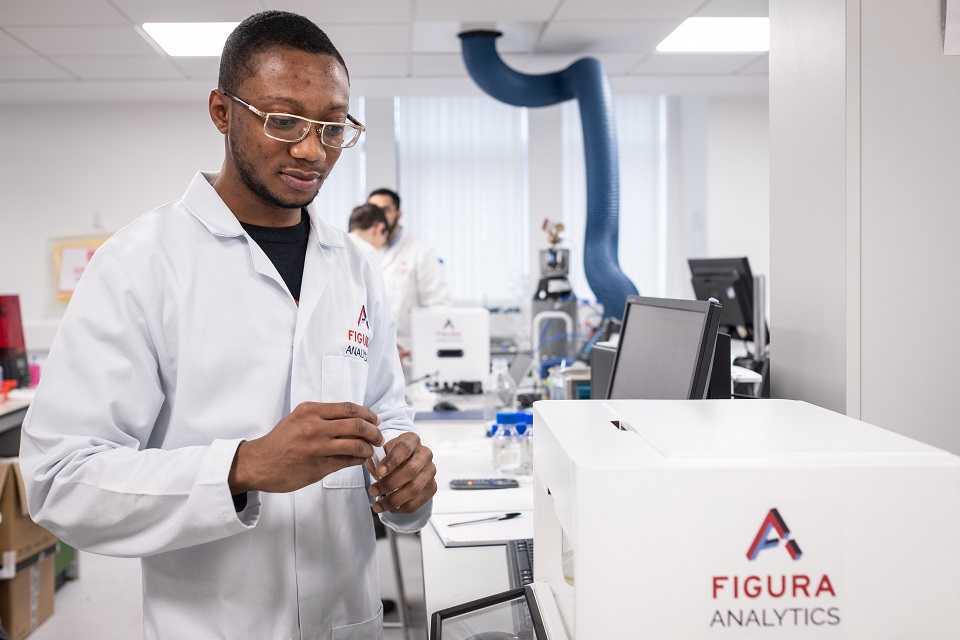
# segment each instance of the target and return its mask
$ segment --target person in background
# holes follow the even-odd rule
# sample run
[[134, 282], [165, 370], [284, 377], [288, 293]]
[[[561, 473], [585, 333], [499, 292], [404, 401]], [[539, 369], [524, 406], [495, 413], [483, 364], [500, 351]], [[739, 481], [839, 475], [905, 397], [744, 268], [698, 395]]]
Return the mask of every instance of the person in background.
[[271, 10], [247, 18], [229, 35], [221, 57], [219, 83], [208, 99], [209, 116], [224, 138], [225, 156], [221, 172], [197, 173], [181, 199], [154, 209], [112, 237], [92, 258], [59, 327], [43, 377], [23, 427], [20, 458], [31, 516], [67, 543], [98, 554], [141, 558], [145, 638], [379, 638], [383, 632], [372, 509], [393, 529], [415, 532], [428, 521], [436, 485], [432, 454], [415, 432], [396, 349], [395, 327], [378, 267], [346, 234], [305, 212], [339, 157], [355, 144], [364, 127], [348, 114], [350, 87], [346, 63], [324, 32], [303, 16]]
[[[411, 318], [413, 308], [450, 305], [450, 301], [440, 262], [433, 250], [400, 226], [403, 213], [400, 207], [400, 197], [395, 191], [385, 188], [380, 188], [369, 193], [368, 202], [383, 208], [388, 222], [388, 238], [387, 245], [380, 254], [380, 265], [386, 285], [391, 309], [397, 322], [397, 347], [402, 358], [407, 359], [411, 357], [411, 337], [412, 333]], [[405, 362], [406, 370], [410, 362]]]
[[381, 249], [387, 244], [387, 220], [383, 209], [371, 203], [366, 203], [353, 209], [348, 224], [349, 235], [358, 240], [363, 247], [369, 250], [374, 251]]

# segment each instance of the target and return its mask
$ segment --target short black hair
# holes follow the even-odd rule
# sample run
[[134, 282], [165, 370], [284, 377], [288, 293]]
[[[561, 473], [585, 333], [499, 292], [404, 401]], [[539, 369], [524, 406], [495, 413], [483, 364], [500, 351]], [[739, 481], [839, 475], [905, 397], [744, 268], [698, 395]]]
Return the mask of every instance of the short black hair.
[[348, 230], [353, 231], [357, 229], [363, 230], [371, 228], [378, 223], [382, 223], [388, 227], [387, 219], [384, 210], [380, 207], [371, 203], [366, 203], [354, 208], [349, 219]]
[[219, 69], [218, 88], [222, 91], [234, 92], [242, 82], [256, 72], [254, 66], [257, 55], [273, 47], [286, 47], [305, 52], [331, 56], [347, 70], [346, 65], [341, 55], [324, 32], [307, 18], [290, 12], [272, 10], [255, 14], [242, 21], [233, 31], [226, 40], [221, 57]]
[[400, 211], [400, 198], [398, 194], [394, 191], [390, 189], [386, 188], [381, 188], [373, 190], [368, 196], [368, 199], [376, 195], [384, 195], [389, 196], [392, 200], [396, 209]]

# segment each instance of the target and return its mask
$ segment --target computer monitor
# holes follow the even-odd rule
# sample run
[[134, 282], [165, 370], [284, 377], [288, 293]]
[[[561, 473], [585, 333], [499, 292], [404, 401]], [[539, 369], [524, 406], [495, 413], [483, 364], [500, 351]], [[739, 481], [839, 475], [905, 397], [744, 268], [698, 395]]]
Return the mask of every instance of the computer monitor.
[[607, 391], [607, 399], [701, 399], [705, 397], [713, 359], [722, 305], [716, 301], [695, 301], [629, 296], [623, 316], [623, 325]]
[[730, 258], [688, 259], [691, 274], [693, 289], [698, 300], [718, 299], [722, 305], [720, 325], [731, 337], [747, 341], [754, 340], [754, 286], [753, 277], [747, 257]]

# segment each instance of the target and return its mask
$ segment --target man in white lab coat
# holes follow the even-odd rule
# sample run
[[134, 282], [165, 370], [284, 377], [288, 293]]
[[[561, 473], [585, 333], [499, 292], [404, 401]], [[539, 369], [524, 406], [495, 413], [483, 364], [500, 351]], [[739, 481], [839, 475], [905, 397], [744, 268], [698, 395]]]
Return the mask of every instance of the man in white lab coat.
[[395, 330], [378, 266], [342, 232], [305, 212], [341, 153], [355, 142], [363, 127], [348, 114], [349, 82], [344, 61], [324, 33], [304, 17], [269, 11], [242, 21], [224, 46], [218, 87], [209, 96], [209, 115], [225, 138], [225, 159], [220, 173], [198, 173], [182, 198], [152, 211], [119, 232], [96, 253], [78, 287], [54, 341], [43, 380], [23, 427], [21, 458], [31, 515], [68, 543], [99, 554], [142, 558], [145, 638], [370, 639], [383, 634], [371, 506], [394, 529], [411, 532], [426, 524], [436, 486], [432, 455], [415, 433], [395, 347]]
[[387, 288], [391, 308], [397, 324], [397, 346], [402, 358], [417, 357], [411, 352], [412, 320], [412, 309], [416, 307], [428, 307], [449, 305], [448, 291], [439, 261], [434, 251], [400, 226], [400, 221], [403, 215], [398, 194], [390, 189], [381, 188], [372, 191], [367, 201], [382, 208], [387, 216], [389, 232], [387, 245], [381, 252], [380, 265]]
[[354, 208], [348, 222], [348, 228], [349, 236], [356, 240], [363, 248], [370, 252], [372, 256], [376, 256], [376, 252], [381, 249], [387, 244], [388, 224], [383, 209], [371, 203], [365, 203]]

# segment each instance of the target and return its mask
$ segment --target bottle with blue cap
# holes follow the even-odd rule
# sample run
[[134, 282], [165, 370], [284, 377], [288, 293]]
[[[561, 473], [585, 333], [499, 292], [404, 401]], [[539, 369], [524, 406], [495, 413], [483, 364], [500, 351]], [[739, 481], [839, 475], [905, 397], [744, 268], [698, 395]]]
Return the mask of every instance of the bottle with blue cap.
[[517, 431], [518, 414], [514, 412], [498, 412], [496, 416], [497, 427], [493, 437], [492, 447], [493, 451], [493, 467], [497, 472], [510, 475], [520, 472], [522, 463], [522, 444]]

